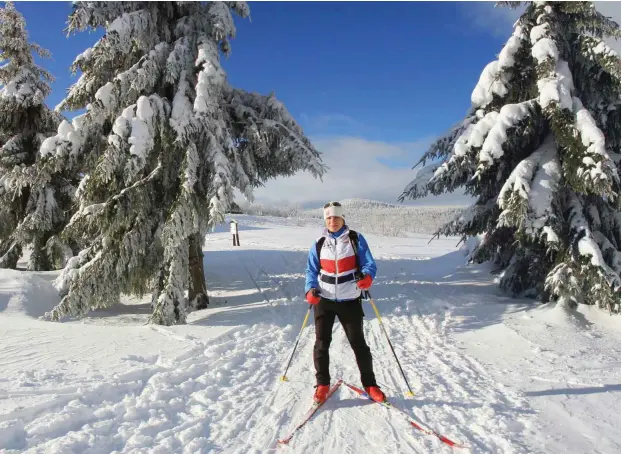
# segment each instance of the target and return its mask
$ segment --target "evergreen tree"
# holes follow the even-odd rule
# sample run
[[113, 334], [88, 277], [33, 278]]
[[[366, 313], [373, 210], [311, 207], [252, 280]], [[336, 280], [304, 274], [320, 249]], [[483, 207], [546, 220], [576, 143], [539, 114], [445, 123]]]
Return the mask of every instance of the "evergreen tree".
[[235, 31], [231, 10], [246, 18], [250, 11], [244, 2], [76, 2], [69, 20], [69, 32], [105, 26], [105, 36], [75, 60], [72, 68], [83, 73], [60, 107], [71, 109], [86, 107], [87, 112], [60, 126], [58, 134], [44, 142], [41, 152], [52, 157], [60, 166], [86, 155], [97, 163], [85, 177], [77, 192], [79, 207], [64, 233], [80, 239], [86, 247], [68, 263], [57, 282], [63, 300], [48, 316], [55, 320], [68, 315], [82, 315], [93, 308], [107, 307], [118, 302], [121, 293], [141, 295], [151, 291], [153, 312], [151, 322], [159, 324], [184, 324], [188, 305], [203, 306], [207, 298], [202, 262], [201, 242], [209, 228], [222, 221], [233, 199], [234, 186], [251, 199], [253, 189], [270, 178], [306, 170], [319, 177], [325, 170], [319, 155], [282, 104], [274, 97], [248, 93], [230, 86], [220, 63], [220, 53], [228, 54]]
[[[61, 118], [43, 103], [50, 90], [51, 75], [34, 62], [34, 54], [49, 58], [49, 52], [36, 44], [29, 43], [24, 18], [15, 8], [12, 2], [6, 2], [5, 7], [0, 9], [0, 59], [4, 63], [0, 68], [0, 156], [0, 268], [15, 268], [25, 246], [30, 244], [32, 248], [28, 268], [32, 270], [50, 270], [53, 266], [45, 246], [49, 239], [61, 230], [67, 220], [62, 205], [70, 203], [69, 198], [62, 190], [63, 184], [46, 184], [38, 170], [38, 150], [44, 139], [54, 134]], [[57, 197], [61, 199], [61, 206], [56, 202]]]
[[620, 57], [603, 42], [603, 37], [620, 37], [619, 25], [597, 12], [592, 2], [536, 2], [528, 4], [497, 59], [486, 66], [472, 94], [472, 108], [465, 120], [436, 142], [418, 163], [425, 166], [428, 160], [442, 159], [442, 163], [431, 163], [405, 189], [400, 199], [421, 197], [462, 188], [478, 200], [469, 210], [441, 229], [437, 234], [470, 236], [479, 234], [483, 238], [471, 259], [477, 262], [493, 260], [501, 272], [500, 285], [516, 294], [537, 296], [544, 301], [554, 300], [564, 307], [574, 308], [579, 303], [594, 304], [613, 312], [620, 311]]

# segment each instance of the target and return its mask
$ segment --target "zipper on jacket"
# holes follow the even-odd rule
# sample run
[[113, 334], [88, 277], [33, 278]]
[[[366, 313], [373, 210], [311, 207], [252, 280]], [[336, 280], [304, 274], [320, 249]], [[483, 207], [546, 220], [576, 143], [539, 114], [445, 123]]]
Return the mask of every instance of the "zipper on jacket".
[[336, 272], [335, 279], [335, 301], [337, 301], [338, 297], [337, 298], [338, 280], [339, 271], [338, 266], [338, 250], [337, 243], [338, 245], [338, 240], [339, 239], [335, 238], [335, 248], [334, 252], [335, 256], [335, 268]]

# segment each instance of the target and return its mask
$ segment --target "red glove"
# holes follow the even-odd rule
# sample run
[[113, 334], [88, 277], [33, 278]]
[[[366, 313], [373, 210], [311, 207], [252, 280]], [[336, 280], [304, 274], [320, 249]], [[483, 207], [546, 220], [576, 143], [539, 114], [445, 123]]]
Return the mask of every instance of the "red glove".
[[320, 301], [320, 293], [318, 289], [314, 288], [311, 288], [306, 294], [306, 301], [310, 304], [317, 305]]
[[361, 290], [366, 290], [370, 288], [372, 284], [372, 279], [370, 275], [365, 275], [362, 279], [358, 280], [357, 283], [358, 288], [363, 289]]

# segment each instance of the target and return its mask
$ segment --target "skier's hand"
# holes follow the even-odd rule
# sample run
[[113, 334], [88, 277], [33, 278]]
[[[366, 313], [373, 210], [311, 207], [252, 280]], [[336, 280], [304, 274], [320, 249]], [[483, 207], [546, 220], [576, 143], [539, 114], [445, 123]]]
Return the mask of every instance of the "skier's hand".
[[364, 275], [364, 277], [356, 282], [359, 289], [366, 290], [370, 288], [372, 284], [372, 279], [370, 275]]
[[321, 298], [320, 297], [320, 293], [318, 289], [316, 288], [312, 288], [307, 292], [306, 297], [307, 302], [314, 305], [319, 303]]

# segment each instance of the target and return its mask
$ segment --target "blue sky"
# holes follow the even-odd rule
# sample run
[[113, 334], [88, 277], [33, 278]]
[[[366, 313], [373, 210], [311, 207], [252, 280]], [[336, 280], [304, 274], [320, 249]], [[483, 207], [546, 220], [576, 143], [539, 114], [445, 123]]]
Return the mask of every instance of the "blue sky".
[[[510, 34], [516, 13], [504, 8], [494, 8], [494, 3], [448, 2], [251, 2], [251, 20], [236, 20], [238, 30], [231, 55], [223, 64], [233, 86], [266, 94], [274, 91], [322, 152], [331, 170], [322, 183], [303, 175], [272, 181], [256, 192], [258, 201], [266, 203], [285, 203], [280, 194], [289, 194], [287, 201], [312, 205], [326, 198], [337, 199], [360, 197], [394, 201], [414, 174], [410, 168], [421, 155], [430, 141], [463, 117], [470, 104], [470, 95], [484, 66], [495, 58]], [[25, 16], [31, 39], [53, 52], [52, 60], [41, 62], [57, 79], [48, 102], [53, 107], [64, 97], [65, 91], [76, 78], [70, 75], [69, 67], [75, 56], [98, 40], [100, 33], [83, 32], [68, 38], [63, 31], [71, 7], [69, 2], [28, 2], [15, 5]]]

